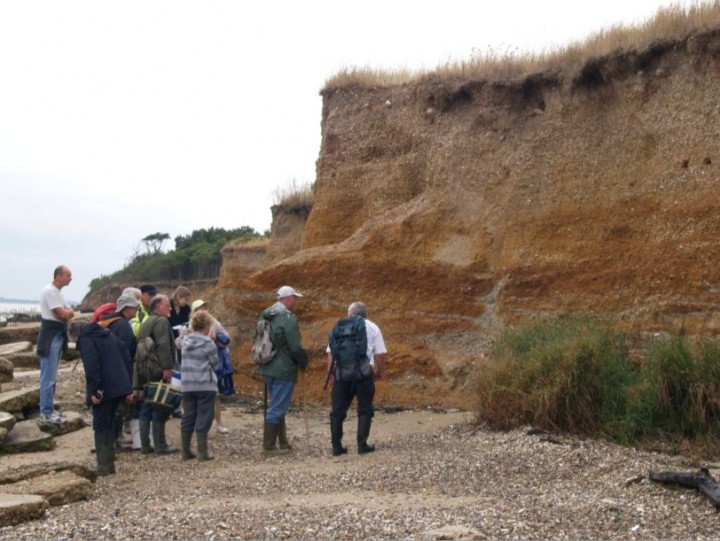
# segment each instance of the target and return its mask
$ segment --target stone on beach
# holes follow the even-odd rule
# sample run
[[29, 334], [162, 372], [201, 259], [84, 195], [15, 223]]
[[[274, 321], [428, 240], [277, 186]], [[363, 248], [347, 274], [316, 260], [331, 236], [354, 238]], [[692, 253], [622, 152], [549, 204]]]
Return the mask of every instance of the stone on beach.
[[44, 514], [49, 505], [47, 500], [41, 496], [35, 495], [27, 495], [0, 493], [0, 527], [9, 526], [30, 520], [41, 518]]
[[12, 431], [11, 430], [0, 446], [0, 453], [6, 454], [45, 451], [52, 450], [55, 446], [55, 442], [53, 436], [40, 430], [37, 424], [33, 421], [24, 421], [16, 424]]
[[0, 393], [0, 411], [15, 413], [37, 408], [40, 397], [40, 387], [35, 387], [30, 389], [25, 389], [13, 390]]
[[86, 423], [82, 415], [76, 412], [65, 412], [66, 421], [60, 424], [42, 420], [39, 418], [36, 419], [37, 424], [41, 431], [56, 436], [79, 430], [86, 426]]

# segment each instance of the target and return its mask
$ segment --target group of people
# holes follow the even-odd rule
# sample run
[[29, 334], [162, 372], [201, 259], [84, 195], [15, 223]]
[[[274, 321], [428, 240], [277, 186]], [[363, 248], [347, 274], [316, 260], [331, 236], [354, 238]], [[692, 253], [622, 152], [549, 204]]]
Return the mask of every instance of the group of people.
[[[87, 404], [92, 408], [98, 475], [115, 474], [115, 452], [122, 434], [123, 421], [137, 417], [141, 454], [169, 454], [179, 451], [167, 443], [165, 426], [172, 412], [157, 407], [144, 395], [149, 383], [169, 382], [179, 367], [182, 394], [181, 451], [183, 459], [211, 460], [213, 456], [208, 449], [208, 433], [216, 419], [218, 432], [226, 435], [229, 431], [222, 425], [218, 393], [232, 394], [232, 375], [228, 356], [229, 334], [210, 313], [204, 300], [193, 300], [190, 290], [183, 286], [177, 287], [171, 298], [158, 292], [151, 284], [125, 289], [113, 305], [97, 310], [90, 321], [73, 320], [75, 313], [65, 302], [61, 290], [72, 281], [72, 273], [65, 265], [55, 268], [53, 281], [43, 289], [41, 296], [42, 321], [38, 344], [41, 367], [40, 418], [45, 422], [64, 423], [65, 417], [53, 407], [60, 358], [69, 338], [75, 342], [85, 368]], [[328, 380], [333, 386], [330, 420], [332, 453], [335, 457], [348, 452], [343, 444], [343, 423], [353, 399], [357, 399], [358, 416], [357, 451], [362, 455], [376, 450], [368, 441], [374, 410], [375, 380], [382, 378], [387, 352], [380, 329], [368, 319], [368, 308], [363, 302], [352, 302], [347, 317], [340, 320], [331, 334], [327, 350]], [[263, 378], [269, 402], [264, 421], [262, 450], [268, 456], [288, 453], [292, 449], [287, 434], [286, 419], [299, 371], [308, 368], [309, 358], [303, 346], [299, 326], [292, 309], [303, 295], [290, 286], [283, 286], [277, 292], [277, 302], [262, 312], [260, 318], [267, 321], [274, 354], [269, 362], [258, 365], [257, 371]], [[342, 364], [345, 347], [336, 336], [336, 330], [345, 321], [362, 331], [362, 340], [353, 339], [361, 348], [358, 365], [349, 371]], [[139, 370], [135, 361], [138, 344], [145, 348], [151, 343], [152, 361]], [[197, 439], [197, 453], [191, 449], [193, 432]], [[219, 369], [224, 360], [225, 371]]]

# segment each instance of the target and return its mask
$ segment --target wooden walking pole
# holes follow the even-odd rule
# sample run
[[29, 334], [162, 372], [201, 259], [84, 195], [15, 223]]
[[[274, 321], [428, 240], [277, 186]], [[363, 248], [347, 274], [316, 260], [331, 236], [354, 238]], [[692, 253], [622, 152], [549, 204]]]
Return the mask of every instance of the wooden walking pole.
[[301, 372], [301, 380], [300, 384], [301, 388], [301, 397], [305, 428], [306, 438], [309, 443], [310, 437], [309, 423], [306, 396], [307, 398], [306, 386], [306, 378], [305, 373], [307, 369], [303, 369]]

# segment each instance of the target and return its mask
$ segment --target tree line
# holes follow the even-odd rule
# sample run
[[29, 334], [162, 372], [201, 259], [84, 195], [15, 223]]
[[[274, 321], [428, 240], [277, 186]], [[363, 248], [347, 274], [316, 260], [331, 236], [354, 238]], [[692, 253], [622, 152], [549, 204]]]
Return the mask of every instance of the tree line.
[[90, 281], [90, 294], [113, 282], [123, 279], [134, 283], [147, 282], [173, 282], [178, 283], [217, 278], [222, 264], [221, 249], [228, 241], [239, 239], [244, 242], [269, 237], [269, 229], [261, 234], [248, 225], [233, 229], [213, 228], [196, 230], [188, 235], [179, 235], [174, 238], [175, 250], [164, 251], [164, 243], [170, 239], [170, 234], [158, 232], [148, 235], [142, 239], [124, 267], [109, 275], [102, 275]]

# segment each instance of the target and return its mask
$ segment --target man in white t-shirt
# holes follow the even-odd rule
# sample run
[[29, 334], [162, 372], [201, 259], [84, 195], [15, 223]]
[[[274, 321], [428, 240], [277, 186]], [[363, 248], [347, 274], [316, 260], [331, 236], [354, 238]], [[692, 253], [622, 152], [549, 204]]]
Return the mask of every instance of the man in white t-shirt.
[[343, 428], [343, 423], [347, 415], [347, 411], [354, 397], [357, 397], [358, 426], [357, 433], [358, 454], [365, 454], [375, 451], [375, 446], [367, 443], [374, 414], [373, 402], [375, 391], [374, 381], [382, 378], [387, 355], [387, 351], [382, 334], [378, 326], [367, 318], [368, 312], [368, 306], [361, 302], [353, 302], [348, 309], [348, 318], [363, 318], [367, 339], [366, 363], [369, 361], [369, 369], [360, 369], [355, 376], [348, 379], [344, 378], [340, 370], [333, 371], [333, 355], [330, 344], [327, 348], [328, 366], [328, 374], [333, 386], [332, 396], [331, 431], [332, 453], [336, 456], [347, 453], [347, 448], [342, 446]]
[[72, 273], [68, 267], [61, 265], [54, 270], [53, 281], [42, 289], [40, 298], [41, 312], [41, 330], [38, 336], [37, 345], [37, 353], [40, 358], [40, 418], [44, 421], [60, 424], [65, 421], [64, 417], [54, 409], [54, 397], [60, 359], [62, 352], [67, 346], [67, 323], [75, 316], [72, 308], [68, 307], [61, 292], [62, 288], [68, 285], [72, 279]]

